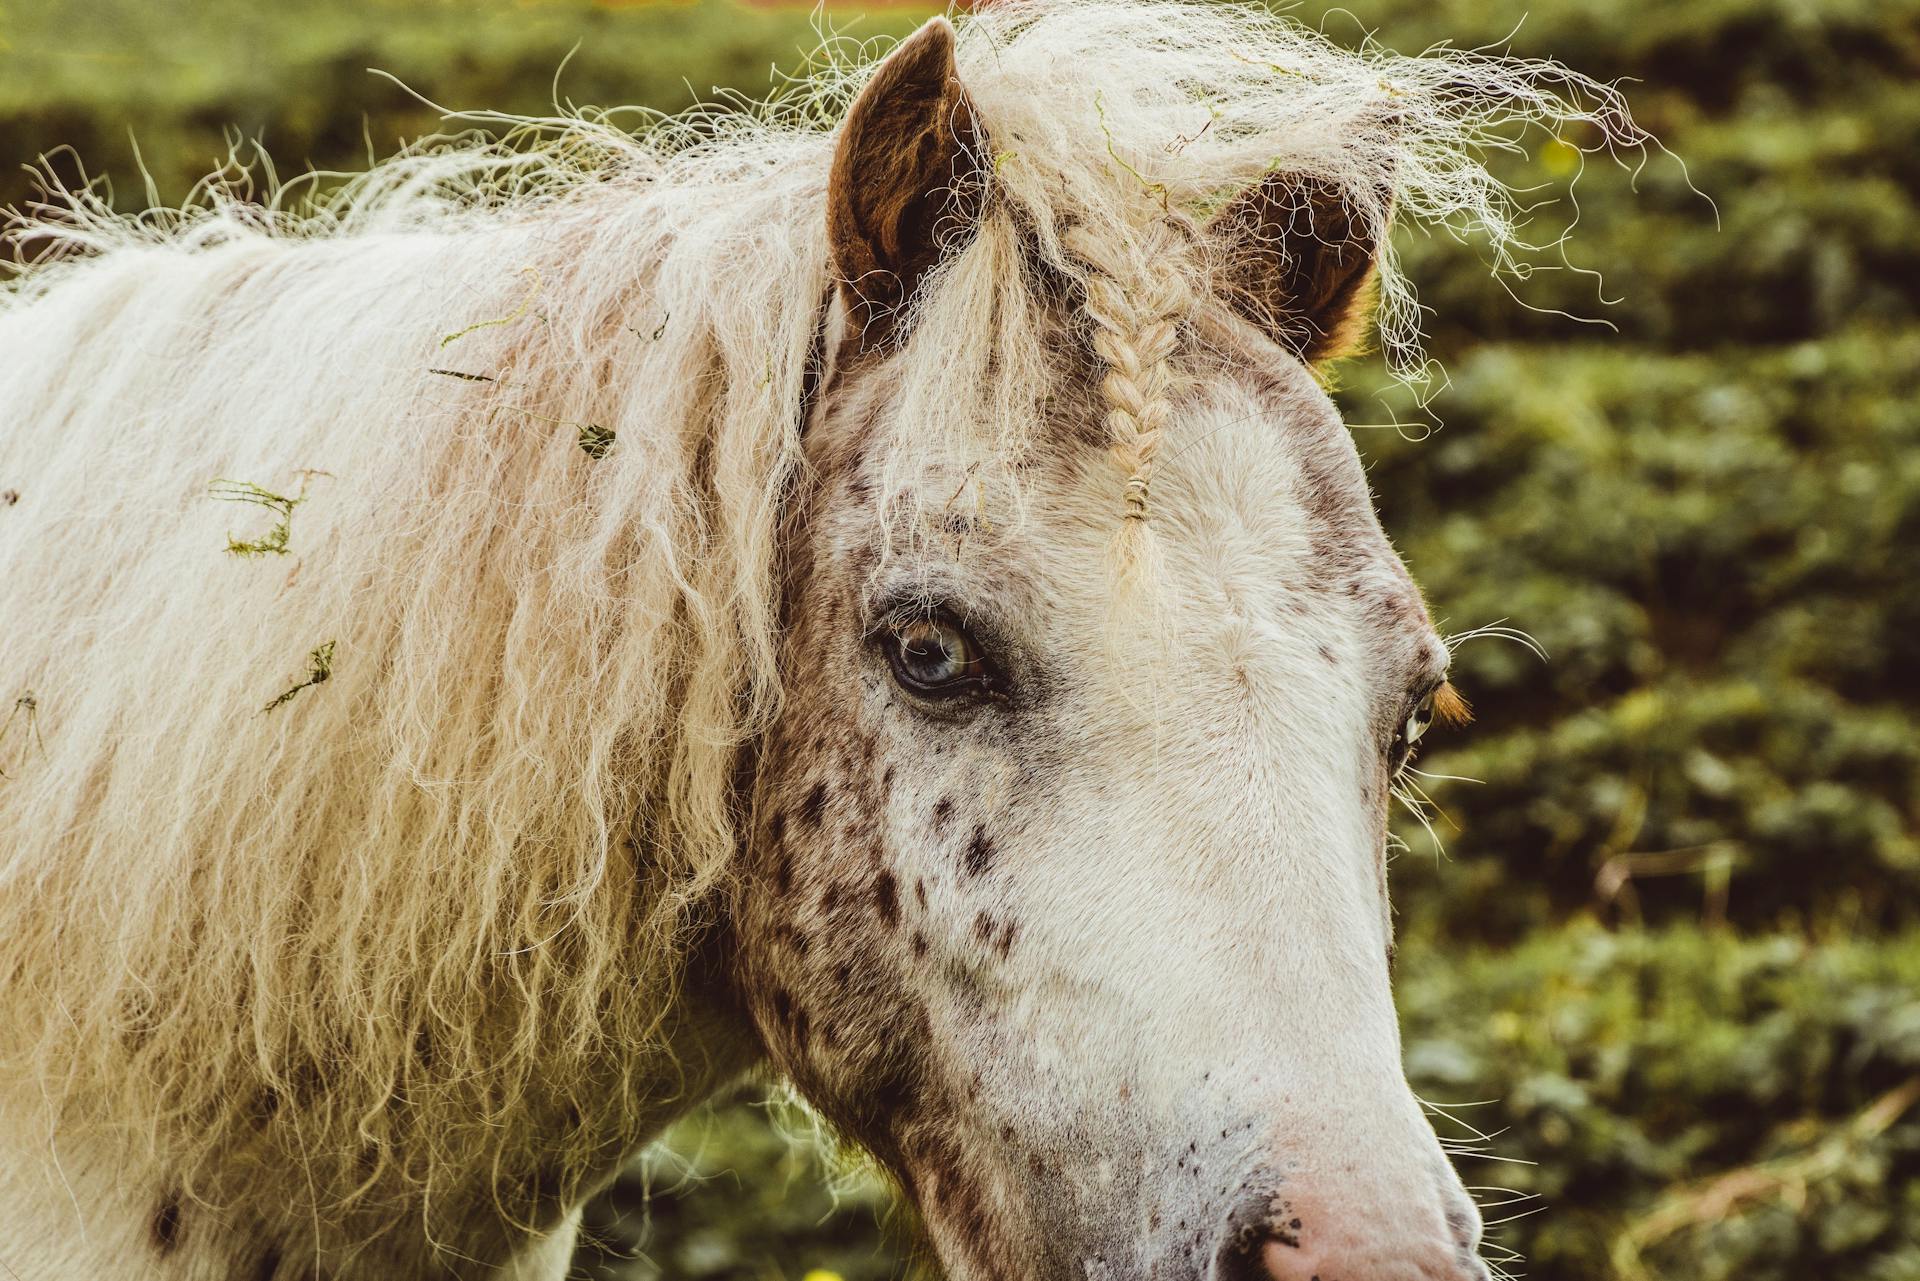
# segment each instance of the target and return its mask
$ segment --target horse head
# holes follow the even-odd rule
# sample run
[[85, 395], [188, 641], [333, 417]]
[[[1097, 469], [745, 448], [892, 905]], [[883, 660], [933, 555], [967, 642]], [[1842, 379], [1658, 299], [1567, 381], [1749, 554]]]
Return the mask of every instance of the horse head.
[[[1404, 1077], [1390, 983], [1392, 930], [1385, 861], [1389, 791], [1428, 722], [1453, 707], [1445, 646], [1376, 517], [1358, 452], [1312, 367], [1347, 346], [1364, 322], [1382, 194], [1272, 173], [1201, 216], [1164, 209], [1118, 222], [1036, 225], [996, 191], [1009, 140], [961, 82], [952, 28], [937, 19], [893, 53], [864, 88], [841, 130], [825, 201], [836, 282], [804, 434], [808, 465], [786, 516], [782, 710], [756, 751], [746, 872], [733, 916], [739, 987], [775, 1066], [900, 1179], [953, 1277], [1143, 1277], [1343, 1281], [1480, 1278], [1480, 1220]], [[987, 345], [995, 368], [1026, 359], [1050, 383], [1017, 423], [981, 424], [989, 450], [920, 422], [965, 347]], [[942, 296], [970, 270], [1015, 273], [1040, 303], [1038, 320]], [[1169, 258], [1207, 263], [1207, 274], [1155, 270]]]

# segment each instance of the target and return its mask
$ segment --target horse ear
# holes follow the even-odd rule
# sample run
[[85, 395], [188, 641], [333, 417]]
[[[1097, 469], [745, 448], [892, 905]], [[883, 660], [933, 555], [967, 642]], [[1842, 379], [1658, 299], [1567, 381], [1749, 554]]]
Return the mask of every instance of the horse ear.
[[1343, 189], [1323, 179], [1275, 172], [1237, 197], [1211, 220], [1208, 233], [1224, 251], [1222, 290], [1235, 308], [1311, 365], [1352, 353], [1361, 346], [1372, 308], [1377, 246], [1371, 225]]
[[946, 18], [933, 18], [892, 52], [858, 96], [843, 125], [829, 178], [827, 214], [833, 264], [863, 344], [872, 345], [885, 339], [922, 276], [979, 224], [987, 180], [982, 141], [971, 104], [955, 73], [955, 32]]

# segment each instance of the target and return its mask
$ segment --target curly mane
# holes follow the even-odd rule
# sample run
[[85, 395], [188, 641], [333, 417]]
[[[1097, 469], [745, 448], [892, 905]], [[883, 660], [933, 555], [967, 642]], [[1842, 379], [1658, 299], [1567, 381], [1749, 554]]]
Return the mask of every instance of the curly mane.
[[[130, 1129], [193, 1181], [274, 1126], [283, 1147], [350, 1172], [330, 1185], [343, 1203], [375, 1187], [446, 1188], [540, 1151], [576, 1173], [637, 1141], [638, 1102], [678, 1088], [660, 1038], [690, 933], [723, 905], [736, 841], [735, 765], [779, 703], [777, 518], [801, 464], [798, 412], [827, 272], [824, 201], [834, 122], [873, 64], [853, 56], [755, 109], [661, 119], [632, 134], [594, 118], [479, 121], [505, 135], [444, 138], [382, 164], [325, 200], [247, 202], [215, 182], [184, 210], [116, 217], [88, 190], [57, 192], [10, 229], [33, 260], [0, 295], [0, 484], [19, 495], [0, 515], [0, 713], [27, 699], [0, 756], [0, 1075], [37, 1083], [64, 1116]], [[1532, 123], [1586, 122], [1602, 142], [1635, 137], [1616, 96], [1557, 67], [1461, 53], [1350, 52], [1266, 11], [1165, 0], [1003, 0], [959, 21], [961, 74], [997, 154], [985, 223], [924, 290], [906, 350], [900, 417], [917, 430], [1016, 448], [1053, 378], [1043, 321], [1063, 275], [1099, 302], [1095, 348], [1139, 363], [1117, 407], [1135, 462], [1162, 418], [1170, 309], [1214, 296], [1215, 262], [1167, 230], [1281, 167], [1365, 194], [1358, 211], [1381, 234], [1392, 211], [1485, 236], [1499, 256], [1523, 252], [1510, 199], [1479, 158]], [[1414, 300], [1388, 249], [1381, 266], [1381, 341], [1397, 368], [1418, 369]]]

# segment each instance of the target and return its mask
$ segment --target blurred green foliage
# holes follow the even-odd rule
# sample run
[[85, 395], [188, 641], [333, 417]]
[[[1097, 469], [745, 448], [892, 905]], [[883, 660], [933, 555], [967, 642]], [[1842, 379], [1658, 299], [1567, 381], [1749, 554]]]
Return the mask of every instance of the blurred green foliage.
[[[676, 110], [731, 89], [764, 94], [774, 65], [793, 72], [818, 42], [805, 9], [753, 8], [717, 0], [621, 7], [572, 0], [277, 0], [9, 0], [0, 6], [0, 155], [11, 161], [0, 179], [0, 203], [16, 203], [29, 189], [17, 167], [59, 147], [71, 148], [88, 172], [111, 177], [123, 206], [146, 202], [136, 163], [136, 145], [163, 203], [179, 203], [198, 179], [226, 159], [232, 139], [263, 142], [283, 179], [307, 169], [356, 170], [412, 139], [440, 131], [440, 119], [422, 98], [452, 109], [551, 114], [557, 103]], [[835, 20], [856, 37], [909, 30], [914, 19], [896, 14], [891, 21]], [[74, 174], [75, 156], [57, 157], [61, 174]]]
[[1530, 1216], [1491, 1230], [1492, 1241], [1525, 1254], [1528, 1277], [1780, 1281], [1851, 1277], [1890, 1281], [1920, 1277], [1920, 1124], [1911, 1109], [1920, 1093], [1920, 935], [1882, 940], [1776, 935], [1752, 939], [1692, 927], [1615, 933], [1581, 923], [1534, 933], [1515, 948], [1456, 945], [1407, 958], [1400, 971], [1406, 1064], [1417, 1093], [1434, 1105], [1492, 1099], [1483, 1106], [1450, 1107], [1435, 1123], [1440, 1134], [1500, 1158], [1456, 1158], [1467, 1183], [1511, 1190], [1483, 1194], [1488, 1221], [1531, 1211]]
[[759, 1281], [799, 1280], [816, 1271], [850, 1280], [901, 1276], [912, 1249], [910, 1211], [894, 1202], [890, 1186], [868, 1163], [851, 1156], [830, 1157], [831, 1141], [817, 1134], [810, 1114], [800, 1105], [745, 1087], [693, 1115], [591, 1207], [580, 1263], [592, 1281], [679, 1281], [683, 1278], [755, 1278]]
[[[1920, 360], [1920, 0], [1538, 0], [1381, 0], [1352, 10], [1308, 3], [1297, 15], [1349, 43], [1372, 31], [1392, 48], [1499, 43], [1629, 85], [1636, 113], [1680, 159], [1587, 159], [1569, 253], [1577, 266], [1498, 288], [1474, 245], [1408, 231], [1399, 246], [1432, 314], [1431, 345], [1450, 381], [1424, 412], [1365, 362], [1345, 370], [1342, 400], [1370, 466], [1385, 519], [1445, 625], [1458, 632], [1503, 620], [1538, 637], [1552, 661], [1491, 637], [1461, 644], [1455, 668], [1479, 721], [1421, 761], [1431, 779], [1444, 855], [1416, 822], [1395, 868], [1408, 1072], [1424, 1098], [1449, 1109], [1440, 1130], [1488, 1156], [1460, 1156], [1469, 1184], [1498, 1186], [1488, 1218], [1535, 1210], [1493, 1232], [1535, 1278], [1688, 1281], [1920, 1277]], [[815, 43], [808, 13], [707, 1], [627, 7], [535, 0], [0, 0], [0, 157], [21, 162], [68, 143], [133, 206], [144, 200], [129, 134], [170, 202], [227, 153], [229, 131], [264, 136], [282, 170], [348, 168], [440, 126], [432, 110], [363, 68], [378, 67], [445, 105], [537, 112], [563, 100], [676, 109], [724, 85], [757, 94]], [[596, 1206], [582, 1266], [602, 1281], [837, 1274], [853, 1281], [898, 1275], [904, 1258], [880, 1180], [790, 1142], [753, 1095], [700, 1113]], [[1578, 153], [1538, 139], [1506, 176], [1539, 189], [1535, 234], [1550, 242], [1575, 221], [1565, 186]], [[858, 36], [904, 32], [924, 11], [900, 7], [861, 20], [835, 7], [828, 18]], [[18, 172], [0, 176], [0, 201], [29, 194]]]

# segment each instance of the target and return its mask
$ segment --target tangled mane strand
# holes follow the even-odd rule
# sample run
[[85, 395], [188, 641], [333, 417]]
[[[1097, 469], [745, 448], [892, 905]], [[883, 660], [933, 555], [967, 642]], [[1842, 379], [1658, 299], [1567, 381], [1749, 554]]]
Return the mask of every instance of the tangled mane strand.
[[[317, 1168], [335, 1204], [395, 1186], [440, 1194], [558, 1151], [568, 1180], [638, 1140], [641, 1104], [673, 1087], [661, 1033], [689, 935], [726, 895], [736, 834], [735, 762], [779, 705], [777, 519], [800, 462], [796, 412], [827, 268], [823, 193], [835, 121], [873, 63], [831, 56], [770, 102], [615, 127], [611, 117], [471, 120], [485, 129], [416, 147], [321, 199], [277, 189], [252, 202], [229, 171], [180, 210], [117, 217], [96, 189], [58, 190], [11, 226], [17, 275], [0, 298], [0, 476], [21, 498], [0, 515], [0, 696], [33, 696], [42, 753], [0, 762], [0, 1064], [87, 1118], [132, 1129], [191, 1179], [269, 1137]], [[1177, 0], [1004, 0], [960, 20], [960, 73], [996, 154], [985, 222], [922, 289], [903, 356], [895, 430], [1003, 460], [1021, 453], [1057, 380], [1054, 281], [1083, 297], [1114, 446], [1143, 500], [1193, 311], [1220, 298], [1219, 261], [1198, 230], [1225, 199], [1280, 169], [1345, 189], [1381, 254], [1379, 335], [1396, 372], [1419, 376], [1418, 311], [1384, 231], [1393, 212], [1483, 238], [1502, 265], [1526, 258], [1514, 202], [1481, 160], [1535, 127], [1591, 126], [1603, 146], [1640, 141], [1617, 94], [1557, 66], [1463, 52], [1351, 52], [1264, 10]], [[290, 497], [285, 554], [232, 555], [261, 513], [214, 500], [217, 478]]]

